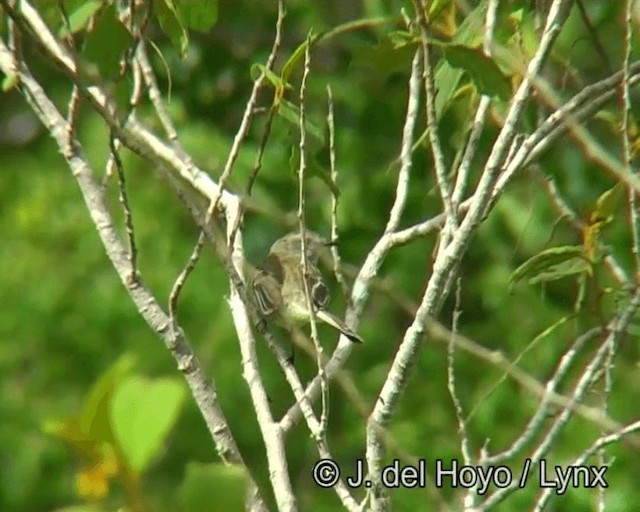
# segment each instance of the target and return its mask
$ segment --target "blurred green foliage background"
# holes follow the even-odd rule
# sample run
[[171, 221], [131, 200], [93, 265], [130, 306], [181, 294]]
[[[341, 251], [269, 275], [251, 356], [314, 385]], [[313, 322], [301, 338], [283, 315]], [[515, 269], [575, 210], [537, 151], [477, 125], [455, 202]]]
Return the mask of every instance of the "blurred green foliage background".
[[[42, 431], [48, 421], [77, 416], [92, 387], [124, 354], [134, 357], [136, 374], [154, 378], [178, 375], [173, 359], [137, 313], [104, 252], [71, 173], [54, 144], [15, 89], [0, 96], [0, 296], [0, 511], [31, 512], [59, 510], [81, 501], [74, 483], [83, 461], [64, 442]], [[398, 25], [398, 12], [410, 4], [398, 0], [289, 2], [279, 66], [313, 29], [316, 34], [354, 20], [387, 18], [328, 40], [314, 49], [307, 99], [310, 120], [322, 128], [327, 109], [326, 86], [333, 88], [340, 197], [339, 209], [340, 249], [344, 261], [358, 267], [384, 229], [394, 197], [412, 51], [391, 49], [388, 36]], [[559, 218], [544, 192], [543, 175], [553, 176], [572, 207], [587, 219], [598, 197], [616, 182], [588, 159], [569, 139], [553, 146], [532, 169], [518, 175], [481, 228], [461, 266], [461, 332], [514, 360], [542, 331], [572, 313], [578, 287], [575, 278], [540, 286], [519, 285], [510, 291], [509, 279], [516, 266], [547, 247], [582, 243], [579, 234]], [[150, 36], [159, 49], [152, 57], [182, 142], [198, 164], [215, 178], [220, 175], [251, 87], [250, 67], [266, 60], [274, 33], [276, 3], [218, 0], [218, 22], [208, 33], [193, 33], [183, 58], [157, 24], [150, 25]], [[264, 449], [241, 368], [239, 350], [227, 304], [228, 278], [212, 252], [206, 250], [182, 294], [178, 317], [202, 363], [217, 383], [221, 403], [246, 460], [266, 480]], [[143, 159], [125, 151], [123, 157], [144, 281], [164, 303], [199, 234], [189, 214]], [[410, 385], [389, 428], [403, 452], [432, 461], [460, 457], [455, 413], [446, 386], [446, 347], [427, 342], [417, 360]], [[298, 127], [277, 116], [243, 229], [247, 257], [256, 264], [274, 240], [295, 226]], [[489, 438], [489, 449], [497, 451], [517, 436], [539, 400], [509, 379], [493, 389], [502, 372], [461, 352], [456, 357], [457, 386], [465, 412], [477, 408], [468, 425], [475, 454]], [[621, 2], [583, 2], [609, 62], [594, 55], [593, 42], [575, 6], [557, 42], [545, 75], [564, 99], [620, 66], [622, 53]], [[195, 510], [179, 494], [186, 475], [196, 464], [218, 461], [215, 451], [196, 406], [187, 395], [173, 429], [141, 482], [151, 510]], [[355, 349], [346, 367], [368, 407], [372, 408], [411, 315], [391, 296], [375, 291], [368, 304], [358, 330], [367, 343]], [[386, 285], [411, 304], [419, 301], [429, 274], [436, 238], [432, 235], [392, 252], [379, 273]], [[332, 492], [314, 486], [310, 471], [318, 456], [306, 429], [299, 425], [287, 441], [290, 470], [302, 510], [336, 510], [340, 503]], [[338, 386], [332, 384], [329, 441], [337, 460], [348, 469], [363, 455], [365, 418]], [[633, 418], [639, 386], [637, 337], [629, 335], [618, 349], [609, 414], [623, 423]], [[409, 226], [441, 211], [428, 148], [416, 150], [403, 226]], [[627, 511], [640, 500], [636, 479], [640, 465], [634, 451], [621, 446], [610, 449], [608, 511]], [[478, 98], [465, 77], [441, 115], [440, 128], [449, 166], [467, 132]], [[519, 364], [534, 377], [544, 382], [580, 328], [576, 319], [569, 319], [533, 345]], [[102, 121], [85, 106], [81, 111], [80, 135], [97, 175], [102, 177], [108, 152], [108, 133]], [[433, 503], [450, 502], [452, 510], [462, 509], [454, 489], [392, 490], [397, 510], [433, 510]], [[331, 190], [318, 175], [307, 179], [307, 223], [315, 231], [329, 233]], [[276, 418], [287, 410], [293, 399], [270, 352], [259, 345], [260, 361]], [[552, 453], [553, 462], [566, 464], [599, 433], [583, 420], [573, 420]], [[35, 49], [28, 51], [29, 62], [59, 106], [66, 105], [70, 83]], [[251, 172], [265, 119], [258, 115], [236, 165], [229, 187], [241, 193]], [[608, 248], [633, 272], [623, 200], [603, 235]], [[535, 14], [529, 1], [501, 2], [496, 38], [506, 45], [517, 31], [515, 13], [534, 26]], [[618, 104], [614, 102], [589, 127], [609, 150], [617, 154]], [[555, 500], [553, 510], [592, 511], [597, 491], [579, 488]], [[505, 103], [498, 102], [481, 142], [483, 160], [473, 163], [474, 182], [493, 140]], [[520, 491], [496, 510], [528, 509], [538, 489]], [[312, 168], [327, 169], [327, 148], [323, 141], [310, 140]], [[480, 2], [460, 1], [452, 25], [453, 31]], [[117, 510], [124, 491], [115, 484], [102, 510]], [[301, 356], [296, 363], [304, 381], [314, 376], [314, 362]], [[534, 128], [540, 107], [533, 101], [521, 130]], [[453, 299], [448, 300], [440, 319], [450, 325]], [[344, 312], [344, 299], [336, 296], [331, 309]], [[117, 188], [112, 179], [108, 186], [117, 212]], [[333, 348], [334, 333], [322, 329], [322, 338]], [[266, 90], [259, 103], [268, 108], [273, 90]], [[603, 311], [610, 315], [615, 301], [603, 298]], [[615, 285], [603, 277], [602, 288]], [[297, 104], [295, 90], [286, 96]], [[389, 460], [400, 455], [390, 448]]]

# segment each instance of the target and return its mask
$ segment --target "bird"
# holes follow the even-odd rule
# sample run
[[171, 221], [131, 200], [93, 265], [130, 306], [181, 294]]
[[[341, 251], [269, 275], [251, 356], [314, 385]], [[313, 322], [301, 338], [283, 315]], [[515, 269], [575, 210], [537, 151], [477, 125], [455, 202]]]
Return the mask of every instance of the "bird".
[[[303, 280], [303, 268], [301, 264], [301, 250], [302, 238], [299, 232], [291, 232], [274, 242], [262, 264], [257, 268], [252, 280], [252, 284], [256, 305], [260, 313], [268, 320], [281, 316], [286, 322], [291, 321], [301, 324], [310, 323], [310, 317]], [[363, 343], [362, 338], [337, 317], [326, 309], [330, 299], [329, 290], [317, 265], [322, 250], [334, 243], [311, 231], [306, 231], [305, 236], [306, 264], [306, 279], [315, 318], [331, 326], [347, 337], [353, 343]]]

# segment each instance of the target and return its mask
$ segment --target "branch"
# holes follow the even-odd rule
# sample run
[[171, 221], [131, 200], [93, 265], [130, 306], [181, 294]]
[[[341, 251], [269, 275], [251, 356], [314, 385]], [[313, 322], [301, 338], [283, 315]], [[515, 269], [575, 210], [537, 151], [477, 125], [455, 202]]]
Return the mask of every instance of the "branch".
[[[556, 418], [546, 435], [535, 450], [530, 456], [531, 464], [531, 470], [535, 469], [540, 460], [544, 457], [553, 443], [557, 441], [562, 430], [570, 418], [574, 406], [583, 399], [593, 380], [594, 376], [600, 369], [608, 354], [612, 340], [617, 340], [622, 333], [627, 329], [640, 304], [640, 288], [637, 288], [630, 302], [622, 313], [611, 321], [607, 327], [609, 334], [603, 342], [579, 378], [570, 401]], [[516, 481], [508, 486], [500, 489], [491, 494], [483, 504], [483, 510], [487, 510], [504, 500], [507, 496], [518, 489], [518, 482]], [[605, 428], [605, 430], [618, 430], [622, 427], [618, 426], [614, 428]]]
[[70, 139], [71, 128], [24, 64], [15, 62], [7, 47], [0, 39], [0, 69], [7, 75], [19, 76], [19, 88], [33, 109], [54, 139], [71, 170], [79, 186], [91, 218], [95, 225], [107, 255], [141, 316], [149, 326], [163, 341], [176, 361], [178, 369], [182, 372], [201, 413], [221, 459], [227, 464], [238, 464], [246, 467], [236, 443], [228, 427], [228, 423], [217, 399], [217, 390], [213, 381], [209, 382], [202, 368], [182, 330], [172, 331], [169, 327], [169, 318], [153, 295], [144, 285], [141, 279], [130, 280], [131, 267], [127, 250], [119, 239], [101, 186], [95, 179], [78, 139]]
[[[452, 236], [451, 243], [438, 254], [434, 263], [433, 272], [414, 320], [406, 332], [368, 422], [367, 429], [367, 460], [369, 474], [378, 480], [384, 451], [380, 431], [393, 415], [401, 394], [406, 386], [409, 373], [416, 359], [424, 330], [424, 324], [428, 316], [436, 314], [447, 294], [451, 280], [470, 240], [485, 214], [488, 203], [502, 160], [515, 134], [516, 127], [531, 89], [534, 79], [538, 74], [546, 58], [567, 14], [568, 0], [555, 0], [550, 9], [546, 24], [538, 50], [529, 64], [527, 72], [514, 96], [503, 127], [493, 147], [468, 211], [459, 227]], [[374, 509], [386, 507], [376, 496], [382, 489], [377, 481], [374, 485]]]
[[441, 233], [441, 242], [446, 246], [452, 233], [457, 227], [458, 223], [456, 213], [452, 206], [450, 178], [447, 174], [446, 165], [438, 131], [438, 120], [436, 116], [435, 99], [434, 71], [431, 61], [431, 47], [429, 43], [427, 12], [427, 5], [425, 0], [414, 0], [414, 7], [421, 34], [420, 42], [422, 50], [423, 72], [425, 95], [426, 122], [433, 158], [437, 183], [443, 203], [447, 229]]
[[[395, 229], [400, 220], [406, 202], [409, 173], [411, 166], [411, 150], [413, 139], [413, 132], [418, 110], [420, 77], [419, 52], [416, 52], [412, 66], [412, 71], [409, 81], [409, 95], [400, 156], [401, 168], [399, 173], [395, 199], [384, 234], [368, 255], [356, 279], [352, 289], [350, 306], [347, 310], [346, 320], [348, 327], [355, 328], [355, 319], [361, 315], [369, 295], [371, 283], [392, 245], [390, 241], [393, 234], [389, 229]], [[338, 346], [325, 366], [326, 378], [331, 379], [344, 364], [350, 355], [353, 344], [341, 336]], [[290, 430], [300, 419], [300, 409], [298, 404], [294, 404], [281, 419], [282, 428], [286, 431]], [[306, 396], [313, 401], [320, 391], [320, 379], [316, 377], [307, 387]]]

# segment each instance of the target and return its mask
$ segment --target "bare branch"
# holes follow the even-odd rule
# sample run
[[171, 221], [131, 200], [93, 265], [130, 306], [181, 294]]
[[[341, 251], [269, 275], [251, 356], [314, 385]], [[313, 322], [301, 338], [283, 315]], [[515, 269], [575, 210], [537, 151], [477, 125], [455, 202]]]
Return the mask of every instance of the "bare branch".
[[424, 85], [426, 100], [425, 104], [428, 134], [431, 146], [437, 183], [444, 206], [447, 230], [443, 235], [442, 242], [444, 246], [448, 245], [448, 238], [453, 230], [457, 229], [458, 222], [456, 214], [452, 206], [450, 177], [447, 172], [446, 165], [438, 130], [438, 121], [435, 108], [435, 92], [433, 68], [431, 61], [431, 47], [429, 43], [429, 36], [427, 14], [428, 10], [425, 0], [415, 1], [414, 6], [421, 31], [421, 39]]
[[395, 199], [390, 212], [388, 221], [385, 228], [385, 234], [394, 232], [398, 227], [406, 204], [412, 160], [412, 149], [415, 125], [417, 117], [420, 97], [420, 77], [422, 69], [420, 52], [417, 50], [413, 58], [409, 86], [407, 109], [403, 131], [401, 152], [399, 158], [400, 164], [400, 168], [398, 176]]
[[378, 476], [383, 453], [383, 449], [379, 426], [384, 426], [393, 413], [401, 394], [406, 385], [409, 372], [415, 362], [427, 318], [438, 311], [446, 294], [447, 288], [473, 233], [486, 213], [488, 202], [503, 158], [515, 133], [516, 126], [535, 78], [538, 74], [567, 15], [566, 10], [569, 3], [565, 0], [555, 0], [550, 9], [541, 42], [513, 99], [503, 127], [493, 147], [468, 211], [462, 223], [452, 236], [451, 242], [444, 250], [440, 251], [434, 263], [433, 271], [421, 304], [411, 325], [407, 330], [369, 420], [367, 430], [367, 460], [370, 474]]
[[[409, 96], [404, 128], [400, 160], [401, 165], [396, 192], [396, 196], [387, 227], [399, 222], [406, 200], [406, 190], [411, 162], [411, 150], [413, 138], [413, 130], [417, 116], [420, 78], [419, 54], [417, 51], [413, 61], [411, 76], [409, 80]], [[350, 305], [347, 311], [346, 320], [348, 326], [354, 328], [355, 320], [361, 315], [368, 296], [371, 283], [392, 245], [390, 241], [393, 234], [390, 232], [383, 235], [368, 255], [356, 279], [352, 289]], [[349, 357], [353, 344], [342, 335], [338, 346], [325, 366], [325, 372], [329, 380], [343, 365]], [[300, 417], [300, 410], [297, 404], [290, 408], [281, 421], [282, 428], [287, 431], [295, 425]], [[312, 401], [320, 391], [320, 381], [316, 377], [307, 388], [306, 394]]]
[[[534, 470], [541, 459], [555, 442], [571, 416], [573, 407], [581, 401], [593, 381], [594, 376], [604, 362], [609, 351], [611, 340], [616, 339], [627, 330], [630, 321], [640, 305], [640, 287], [635, 292], [630, 302], [623, 312], [609, 323], [608, 328], [609, 335], [601, 344], [595, 355], [593, 356], [578, 380], [569, 403], [565, 406], [560, 414], [556, 417], [544, 438], [530, 456], [531, 464], [531, 470]], [[499, 489], [489, 496], [483, 504], [483, 510], [489, 509], [502, 501], [510, 494], [518, 489], [518, 482], [513, 482], [509, 486]], [[620, 426], [613, 428], [609, 427], [604, 430], [621, 430]]]
[[69, 139], [70, 129], [69, 125], [24, 64], [15, 62], [7, 47], [0, 40], [0, 69], [6, 74], [15, 74], [19, 76], [21, 90], [30, 104], [53, 136], [78, 183], [91, 218], [95, 225], [108, 257], [139, 312], [152, 330], [162, 339], [176, 361], [178, 368], [184, 375], [222, 460], [229, 464], [245, 464], [229, 429], [225, 416], [216, 398], [217, 394], [215, 384], [206, 378], [206, 374], [190, 347], [182, 330], [175, 332], [169, 329], [169, 319], [156, 299], [144, 285], [141, 279], [133, 281], [129, 279], [131, 267], [127, 252], [119, 239], [104, 196], [103, 189], [95, 179], [87, 160], [77, 139]]
[[315, 312], [315, 308], [312, 302], [309, 286], [309, 264], [307, 260], [305, 211], [305, 176], [307, 163], [306, 158], [306, 120], [305, 97], [307, 82], [310, 72], [311, 57], [310, 56], [312, 36], [309, 32], [306, 41], [304, 67], [299, 93], [299, 129], [300, 133], [299, 146], [298, 191], [298, 209], [297, 214], [301, 239], [300, 250], [300, 265], [307, 311], [309, 311], [309, 316], [311, 328], [311, 337], [313, 341], [316, 353], [316, 361], [320, 382], [322, 407], [321, 418], [318, 431], [311, 431], [317, 442], [324, 442], [326, 438], [326, 429], [328, 418], [328, 387], [327, 378], [324, 370], [323, 349], [319, 341]]
[[[338, 201], [339, 195], [334, 192], [338, 190], [338, 173], [336, 165], [335, 140], [334, 107], [331, 86], [327, 84], [327, 100], [328, 106], [327, 123], [329, 135], [329, 147], [330, 167], [331, 181], [334, 187], [331, 199], [331, 241], [336, 241], [338, 238], [338, 222], [337, 217]], [[344, 276], [341, 269], [341, 259], [337, 244], [335, 243], [331, 245], [331, 251], [333, 262], [333, 268], [337, 283], [340, 287], [344, 297], [347, 297], [349, 290]]]
[[[635, 421], [611, 434], [601, 436], [596, 441], [570, 464], [576, 467], [584, 466], [589, 459], [591, 457], [601, 449], [613, 443], [623, 440], [625, 436], [640, 431], [640, 421]], [[536, 512], [540, 512], [544, 510], [548, 501], [551, 497], [554, 491], [551, 489], [545, 489], [542, 493], [533, 510]]]

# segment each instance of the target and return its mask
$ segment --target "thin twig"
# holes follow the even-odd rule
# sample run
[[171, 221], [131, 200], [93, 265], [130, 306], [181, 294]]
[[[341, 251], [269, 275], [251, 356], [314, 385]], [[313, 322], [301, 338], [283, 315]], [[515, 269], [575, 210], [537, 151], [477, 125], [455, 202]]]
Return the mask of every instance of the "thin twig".
[[[631, 144], [629, 139], [631, 106], [630, 91], [630, 63], [632, 47], [633, 33], [632, 10], [632, 0], [625, 0], [625, 30], [624, 39], [625, 43], [623, 61], [621, 86], [622, 122], [620, 130], [622, 142], [622, 159], [629, 173], [640, 174], [640, 170], [632, 168]], [[629, 211], [631, 219], [632, 253], [634, 257], [636, 282], [640, 282], [640, 204], [637, 191], [629, 189], [628, 193]]]
[[[640, 421], [636, 421], [625, 426], [610, 434], [601, 436], [596, 441], [570, 464], [574, 467], [583, 467], [589, 459], [600, 450], [613, 443], [621, 441], [627, 435], [640, 431]], [[542, 493], [533, 510], [535, 512], [541, 512], [547, 510], [546, 506], [549, 500], [555, 493], [555, 489], [547, 488]]]
[[[615, 96], [617, 86], [623, 78], [623, 72], [621, 71], [608, 78], [586, 87], [577, 94], [568, 102], [562, 101], [545, 80], [538, 76], [535, 81], [536, 91], [544, 101], [556, 109], [522, 144], [511, 160], [507, 162], [492, 197], [497, 197], [516, 171], [539, 156], [554, 141], [567, 132], [575, 139], [587, 158], [597, 163], [613, 174], [634, 190], [640, 191], [640, 179], [636, 175], [629, 172], [626, 167], [601, 146], [587, 130], [580, 125], [581, 121], [590, 117], [601, 108], [604, 103]], [[640, 60], [629, 65], [629, 86], [640, 82]]]
[[[338, 171], [336, 165], [335, 140], [334, 105], [331, 87], [328, 83], [327, 88], [327, 104], [328, 108], [327, 117], [327, 123], [329, 138], [329, 149], [330, 171], [331, 180], [333, 187], [331, 202], [331, 241], [334, 242], [338, 241], [338, 222], [337, 215], [339, 194], [338, 181]], [[344, 298], [348, 297], [349, 289], [341, 269], [341, 261], [340, 254], [337, 243], [331, 244], [331, 253], [333, 261], [333, 268], [336, 281], [340, 287]]]
[[481, 460], [482, 464], [488, 466], [499, 465], [521, 453], [539, 433], [549, 415], [550, 406], [554, 403], [552, 398], [576, 358], [580, 354], [586, 343], [602, 332], [602, 328], [594, 328], [577, 337], [577, 338], [563, 355], [552, 377], [548, 379], [543, 388], [544, 392], [535, 412], [529, 420], [523, 431], [509, 447], [493, 455], [485, 454]]
[[139, 66], [148, 91], [149, 98], [154, 108], [154, 110], [167, 137], [174, 147], [180, 151], [183, 156], [187, 154], [180, 142], [177, 131], [169, 114], [158, 85], [156, 75], [152, 67], [147, 54], [145, 42], [141, 41], [137, 48], [135, 59]]
[[[241, 142], [247, 134], [251, 121], [256, 114], [257, 97], [265, 82], [267, 73], [273, 71], [276, 59], [282, 43], [282, 28], [286, 13], [284, 0], [278, 0], [277, 4], [278, 10], [273, 44], [265, 65], [265, 69], [255, 81], [239, 130], [233, 143], [232, 148], [220, 180], [231, 173], [233, 163], [237, 157]], [[261, 167], [263, 152], [270, 133], [271, 123], [276, 111], [270, 111], [262, 138], [253, 172], [247, 187], [247, 195], [250, 195], [251, 189]], [[235, 246], [235, 238], [243, 220], [244, 208], [244, 202], [241, 201], [238, 213], [230, 230], [228, 238], [230, 247]], [[217, 200], [211, 204], [210, 212], [214, 212]]]
[[[211, 201], [206, 213], [204, 223], [206, 227], [210, 224], [219, 205], [225, 185], [233, 169], [233, 165], [239, 153], [240, 147], [247, 133], [253, 117], [258, 94], [262, 87], [266, 78], [266, 72], [262, 72], [255, 81], [238, 130], [235, 137], [222, 174], [218, 182], [218, 193]], [[160, 97], [156, 81], [143, 47], [139, 53], [139, 59], [149, 87], [150, 95], [163, 126], [168, 136], [179, 149], [182, 154], [186, 155], [180, 144], [176, 131]], [[206, 238], [205, 232], [201, 231], [187, 263], [179, 275], [171, 291], [169, 301], [169, 309], [172, 319], [174, 319], [180, 293], [188, 277], [197, 264]], [[279, 1], [278, 6], [278, 17], [272, 50], [267, 60], [266, 66], [267, 70], [272, 70], [281, 41], [281, 30], [284, 13], [283, 1]], [[237, 230], [241, 223], [242, 207], [235, 218], [229, 246], [233, 247]]]
[[426, 112], [426, 121], [434, 163], [436, 178], [444, 207], [446, 232], [442, 234], [441, 242], [444, 246], [448, 245], [448, 238], [457, 227], [458, 223], [457, 217], [452, 205], [450, 177], [447, 173], [447, 168], [438, 131], [438, 120], [436, 115], [435, 100], [434, 72], [431, 60], [431, 46], [429, 42], [429, 35], [427, 15], [428, 10], [425, 0], [415, 1], [413, 2], [421, 32], [421, 43], [423, 64], [422, 68], [426, 100], [425, 104]]
[[130, 279], [134, 280], [138, 278], [137, 267], [137, 246], [135, 240], [135, 235], [133, 223], [133, 218], [126, 189], [125, 176], [123, 166], [116, 143], [116, 140], [113, 134], [109, 138], [110, 156], [113, 160], [117, 171], [119, 190], [119, 200], [124, 213], [124, 221], [128, 244], [128, 257], [130, 265]]
[[[463, 407], [457, 392], [455, 377], [455, 345], [454, 338], [458, 331], [458, 325], [461, 314], [461, 291], [462, 293], [461, 279], [458, 278], [456, 284], [455, 303], [451, 330], [452, 334], [450, 341], [447, 348], [447, 386], [454, 408], [458, 425], [458, 432], [460, 435], [460, 446], [464, 465], [469, 466], [472, 464], [470, 449], [469, 440]], [[465, 494], [464, 501], [465, 510], [469, 510], [473, 508], [477, 500], [477, 486], [471, 486]]]
[[144, 285], [141, 279], [133, 282], [128, 279], [130, 272], [130, 263], [127, 252], [119, 238], [102, 188], [96, 180], [80, 143], [76, 138], [69, 139], [70, 130], [67, 122], [23, 63], [18, 63], [0, 39], [0, 69], [6, 74], [19, 74], [21, 91], [43, 123], [50, 128], [50, 132], [60, 149], [78, 183], [90, 215], [110, 260], [141, 316], [155, 333], [162, 339], [173, 355], [188, 384], [222, 460], [228, 463], [245, 464], [229, 429], [225, 416], [216, 399], [217, 393], [214, 383], [206, 378], [206, 374], [200, 365], [182, 331], [171, 334], [167, 328], [168, 319], [158, 302]]
[[[380, 474], [384, 450], [379, 428], [385, 425], [393, 415], [401, 395], [407, 384], [409, 375], [417, 359], [425, 323], [430, 316], [438, 313], [449, 290], [453, 278], [467, 246], [486, 213], [486, 208], [507, 151], [516, 132], [516, 128], [528, 98], [533, 83], [548, 55], [552, 45], [567, 15], [568, 0], [554, 0], [549, 12], [545, 28], [537, 51], [529, 65], [523, 79], [514, 95], [503, 127], [492, 149], [468, 211], [459, 227], [451, 236], [451, 241], [446, 247], [439, 251], [433, 266], [433, 270], [419, 308], [412, 323], [406, 331], [368, 422], [366, 455], [369, 473], [373, 475]], [[375, 491], [374, 500], [374, 509], [384, 507], [386, 499], [381, 490], [374, 482]]]
[[612, 68], [610, 60], [601, 42], [597, 31], [591, 22], [585, 8], [583, 0], [576, 0], [576, 4], [581, 18], [586, 28], [589, 35], [589, 38], [601, 59], [608, 73], [612, 73]]
[[[564, 120], [567, 116], [572, 116], [576, 122], [583, 122], [590, 118], [609, 100], [615, 96], [616, 86], [622, 80], [622, 70], [585, 88], [568, 101], [566, 101], [545, 120], [520, 146], [513, 157], [507, 164], [499, 178], [492, 196], [492, 202], [497, 199], [514, 176], [520, 169], [536, 160], [550, 145], [560, 139], [567, 130]], [[391, 246], [404, 245], [417, 238], [422, 237], [441, 228], [445, 220], [445, 214], [439, 214], [432, 218], [396, 232], [391, 237], [389, 242]], [[640, 61], [635, 61], [630, 67], [630, 75], [629, 84], [634, 85], [640, 82]], [[461, 213], [465, 213], [472, 204], [472, 197], [460, 203]]]
[[400, 165], [396, 187], [396, 192], [394, 202], [390, 211], [389, 218], [385, 227], [385, 234], [396, 231], [400, 223], [406, 204], [407, 199], [412, 161], [411, 157], [415, 126], [417, 117], [420, 98], [420, 78], [422, 71], [422, 67], [420, 51], [416, 50], [412, 61], [411, 74], [409, 80], [409, 87], [407, 103], [400, 155], [399, 157]]
[[[600, 368], [607, 356], [612, 338], [617, 338], [625, 332], [640, 304], [640, 288], [637, 288], [631, 300], [623, 312], [612, 319], [607, 328], [609, 335], [601, 344], [595, 355], [591, 359], [580, 376], [575, 386], [569, 403], [564, 407], [562, 411], [554, 420], [552, 425], [529, 458], [531, 463], [531, 472], [536, 468], [541, 458], [545, 455], [556, 440], [572, 415], [574, 406], [582, 400], [593, 381], [593, 377]], [[499, 489], [489, 496], [483, 504], [484, 509], [489, 509], [502, 501], [510, 494], [518, 490], [518, 482], [514, 482], [508, 486]], [[613, 428], [605, 426], [605, 430], [619, 430], [620, 426]]]
[[306, 144], [306, 118], [305, 97], [307, 82], [310, 72], [310, 66], [311, 60], [310, 51], [312, 35], [309, 31], [306, 46], [303, 73], [299, 93], [299, 129], [300, 133], [299, 146], [298, 189], [298, 217], [301, 240], [301, 247], [300, 262], [306, 305], [310, 317], [311, 335], [316, 351], [316, 362], [321, 385], [321, 404], [322, 408], [320, 426], [320, 430], [312, 433], [318, 442], [325, 439], [328, 419], [328, 386], [327, 377], [324, 370], [323, 349], [319, 341], [315, 313], [315, 308], [312, 302], [308, 279], [309, 273], [306, 246], [305, 203]]
[[197, 241], [187, 262], [176, 279], [169, 294], [168, 309], [171, 324], [175, 330], [177, 327], [177, 305], [180, 294], [189, 276], [194, 269], [198, 262], [205, 242], [207, 238], [203, 229], [199, 234]]
[[[476, 112], [470, 134], [464, 150], [463, 156], [456, 171], [456, 181], [452, 195], [452, 206], [457, 214], [459, 206], [463, 199], [469, 179], [471, 164], [477, 152], [478, 145], [483, 131], [487, 113], [492, 99], [486, 95], [482, 95]], [[491, 57], [493, 42], [493, 34], [495, 27], [497, 16], [498, 0], [490, 0], [488, 4], [487, 11], [485, 18], [485, 31], [483, 43], [483, 52], [487, 57]]]
[[[278, 362], [292, 390], [297, 404], [299, 405], [310, 432], [323, 432], [327, 429], [317, 418], [313, 410], [311, 403], [305, 394], [305, 390], [290, 360], [290, 356], [273, 338], [268, 332], [263, 333], [268, 346], [275, 355]], [[353, 511], [357, 510], [357, 504], [349, 489], [345, 484], [343, 478], [339, 478], [334, 487], [336, 493], [344, 506], [348, 510]], [[328, 459], [335, 460], [330, 451], [327, 441], [326, 436], [314, 436], [318, 453], [321, 459]], [[313, 346], [313, 355], [317, 356], [317, 352]]]
[[[411, 151], [415, 121], [417, 117], [420, 86], [420, 77], [419, 52], [417, 52], [413, 62], [411, 75], [409, 81], [409, 95], [401, 148], [401, 168], [396, 189], [396, 195], [387, 226], [398, 223], [406, 202], [406, 196], [405, 185], [401, 183], [408, 179], [411, 162]], [[392, 246], [390, 242], [393, 233], [383, 235], [369, 253], [355, 280], [347, 310], [346, 319], [347, 325], [352, 328], [356, 327], [355, 322], [362, 312], [369, 295], [371, 283], [381, 265]], [[325, 366], [325, 371], [329, 380], [343, 366], [350, 355], [353, 345], [350, 341], [340, 343]], [[300, 409], [295, 403], [285, 415], [281, 421], [282, 428], [287, 431], [295, 425], [300, 417]], [[315, 399], [320, 391], [320, 378], [316, 378], [307, 386], [306, 394], [311, 400]]]

